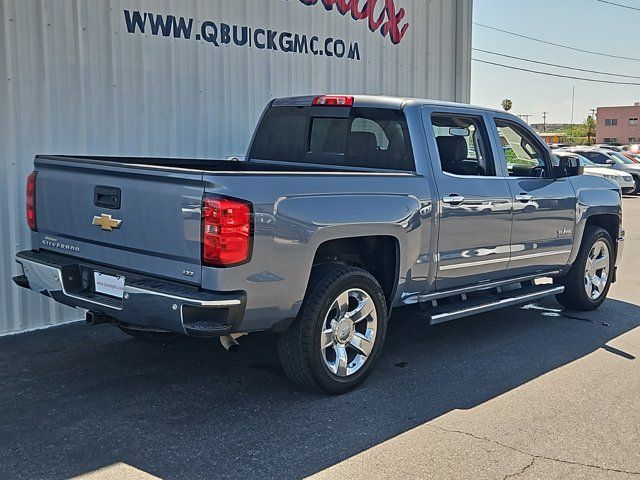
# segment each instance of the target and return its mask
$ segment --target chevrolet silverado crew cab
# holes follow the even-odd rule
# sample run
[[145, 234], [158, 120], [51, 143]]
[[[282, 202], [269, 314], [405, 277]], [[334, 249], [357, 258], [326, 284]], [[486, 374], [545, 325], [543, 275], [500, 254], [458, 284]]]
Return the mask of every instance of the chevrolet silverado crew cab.
[[27, 222], [32, 231], [32, 249], [15, 255], [20, 271], [14, 282], [69, 306], [86, 309], [88, 323], [111, 323], [138, 339], [166, 341], [180, 335], [216, 337], [229, 349], [241, 335], [262, 331], [277, 332], [279, 356], [288, 377], [304, 387], [337, 394], [357, 386], [370, 372], [383, 347], [391, 309], [410, 304], [430, 325], [555, 295], [561, 304], [573, 309], [594, 310], [605, 300], [622, 251], [623, 237], [620, 187], [611, 180], [582, 174], [575, 157], [556, 157], [526, 124], [508, 113], [463, 105], [415, 99], [362, 96], [319, 96], [275, 99], [264, 112], [243, 161], [103, 157], [37, 156], [27, 183]]

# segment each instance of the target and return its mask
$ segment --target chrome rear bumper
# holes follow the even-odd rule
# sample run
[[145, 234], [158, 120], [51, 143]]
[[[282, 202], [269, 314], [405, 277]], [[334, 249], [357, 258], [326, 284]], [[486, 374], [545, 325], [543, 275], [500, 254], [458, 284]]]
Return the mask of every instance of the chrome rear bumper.
[[[50, 297], [59, 302], [69, 306], [82, 308], [108, 316], [121, 323], [134, 327], [158, 329], [195, 336], [221, 336], [232, 332], [242, 319], [246, 302], [244, 292], [223, 293], [202, 291], [194, 287], [92, 264], [76, 259], [46, 252], [27, 251], [16, 254], [16, 262], [22, 267], [22, 274], [13, 279], [16, 284]], [[95, 293], [92, 283], [92, 275], [83, 275], [83, 271], [98, 271], [109, 274], [124, 276], [126, 280], [122, 299]]]

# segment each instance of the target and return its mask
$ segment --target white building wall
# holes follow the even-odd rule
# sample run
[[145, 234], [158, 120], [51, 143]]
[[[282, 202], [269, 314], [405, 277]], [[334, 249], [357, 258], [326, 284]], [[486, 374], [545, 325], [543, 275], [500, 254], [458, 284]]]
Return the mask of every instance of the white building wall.
[[[13, 258], [15, 251], [29, 248], [29, 233], [24, 220], [24, 185], [35, 154], [129, 155], [219, 158], [245, 152], [252, 130], [265, 104], [273, 97], [314, 93], [356, 93], [402, 95], [465, 102], [469, 101], [472, 0], [370, 0], [377, 18], [386, 2], [406, 11], [399, 28], [409, 25], [399, 44], [378, 29], [372, 33], [366, 20], [355, 21], [351, 15], [323, 8], [330, 0], [13, 0], [0, 0], [0, 333], [29, 329], [79, 318], [82, 314], [12, 285], [11, 276], [18, 273]], [[327, 37], [358, 44], [360, 60], [256, 48], [256, 44], [241, 46], [223, 44], [221, 23], [260, 29], [318, 36], [320, 48]], [[148, 22], [144, 32], [128, 33], [124, 11], [194, 19], [191, 40], [151, 34]], [[214, 27], [200, 28], [207, 20], [217, 24], [219, 47], [194, 35], [211, 35]], [[362, 8], [367, 0], [351, 0]], [[266, 36], [258, 33], [258, 44]]]

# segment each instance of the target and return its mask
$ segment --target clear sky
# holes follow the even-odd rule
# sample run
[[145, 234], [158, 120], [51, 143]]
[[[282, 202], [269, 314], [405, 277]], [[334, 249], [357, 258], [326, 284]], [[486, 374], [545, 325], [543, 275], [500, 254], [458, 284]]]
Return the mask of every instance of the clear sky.
[[[593, 0], [474, 0], [474, 21], [524, 35], [588, 50], [640, 59], [640, 12], [613, 6]], [[542, 111], [548, 111], [547, 123], [570, 122], [572, 86], [575, 86], [575, 123], [581, 123], [589, 113], [589, 109], [599, 106], [630, 105], [640, 100], [640, 86], [609, 85], [549, 77], [472, 62], [472, 103], [499, 109], [502, 99], [510, 98], [514, 104], [511, 114], [531, 114], [530, 123], [542, 123]], [[572, 51], [523, 39], [474, 25], [473, 47], [561, 65], [619, 74], [640, 76], [640, 61], [621, 60]], [[473, 57], [499, 63], [568, 75], [640, 83], [640, 79], [610, 77], [534, 64], [473, 51]], [[640, 8], [640, 0], [611, 0], [617, 3]]]

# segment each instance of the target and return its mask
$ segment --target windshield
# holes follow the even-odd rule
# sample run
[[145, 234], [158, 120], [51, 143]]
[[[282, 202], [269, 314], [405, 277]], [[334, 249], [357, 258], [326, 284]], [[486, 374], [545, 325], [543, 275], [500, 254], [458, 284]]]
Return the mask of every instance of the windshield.
[[635, 163], [623, 155], [619, 153], [615, 152], [609, 152], [609, 155], [616, 160], [617, 163], [622, 164], [630, 164]]
[[587, 168], [596, 168], [599, 166], [597, 165], [588, 159], [580, 155], [577, 155], [578, 159], [579, 157], [580, 165]]

